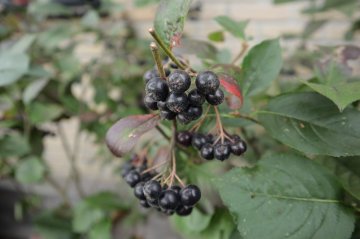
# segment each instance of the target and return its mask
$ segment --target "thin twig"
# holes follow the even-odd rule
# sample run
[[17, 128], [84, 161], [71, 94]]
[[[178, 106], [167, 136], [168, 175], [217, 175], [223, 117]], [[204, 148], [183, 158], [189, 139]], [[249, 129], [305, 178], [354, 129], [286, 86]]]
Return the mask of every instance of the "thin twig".
[[150, 44], [150, 48], [152, 52], [153, 57], [157, 67], [159, 74], [162, 79], [166, 79], [166, 75], [162, 64], [162, 60], [161, 60], [157, 45], [153, 42]]
[[155, 127], [160, 134], [166, 139], [167, 139], [169, 142], [171, 138], [167, 135], [166, 134], [163, 129], [159, 126], [158, 125]]
[[242, 43], [242, 47], [240, 52], [239, 53], [233, 60], [231, 63], [231, 65], [235, 65], [235, 64], [245, 53], [248, 48], [248, 45], [246, 41], [243, 41]]

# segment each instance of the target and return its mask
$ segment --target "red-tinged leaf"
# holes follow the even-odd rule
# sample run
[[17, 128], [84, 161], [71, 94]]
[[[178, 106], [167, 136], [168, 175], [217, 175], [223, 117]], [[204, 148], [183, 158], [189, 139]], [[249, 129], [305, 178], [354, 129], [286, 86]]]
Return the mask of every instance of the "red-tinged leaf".
[[226, 99], [225, 99], [228, 106], [231, 110], [236, 110], [240, 108], [241, 108], [242, 103], [239, 99], [239, 98], [235, 96], [230, 94], [230, 95], [227, 96]]
[[240, 102], [239, 101], [238, 108], [241, 107], [241, 106], [243, 102], [243, 98], [240, 87], [237, 82], [234, 78], [226, 74], [219, 74], [220, 83], [223, 88], [229, 93], [232, 95], [236, 96]]
[[125, 154], [129, 152], [135, 145], [141, 136], [155, 127], [158, 123], [160, 119], [158, 115], [150, 114], [145, 115], [135, 115], [126, 117], [121, 119], [117, 122], [107, 131], [106, 138], [106, 143], [111, 152], [116, 156], [121, 157]]

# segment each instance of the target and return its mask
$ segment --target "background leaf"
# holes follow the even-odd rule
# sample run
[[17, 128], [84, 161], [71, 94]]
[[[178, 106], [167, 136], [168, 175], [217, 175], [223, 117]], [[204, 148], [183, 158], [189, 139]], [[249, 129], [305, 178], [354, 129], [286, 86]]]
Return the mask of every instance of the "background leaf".
[[185, 20], [189, 10], [191, 2], [191, 0], [172, 0], [170, 1], [166, 0], [162, 0], [157, 10], [155, 17], [154, 24], [155, 30], [168, 47], [170, 48], [170, 43], [172, 39], [175, 35], [181, 35], [183, 30]]
[[30, 103], [41, 91], [47, 84], [49, 80], [47, 79], [41, 79], [31, 82], [25, 89], [23, 95], [23, 102], [26, 104]]
[[43, 123], [50, 121], [60, 116], [63, 111], [63, 109], [58, 105], [50, 103], [46, 103], [34, 102], [30, 104], [29, 104], [27, 108], [27, 111], [29, 119], [32, 123], [37, 125]]
[[244, 32], [246, 27], [248, 23], [248, 21], [235, 21], [232, 19], [226, 16], [219, 16], [215, 18], [215, 21], [219, 24], [226, 30], [234, 36], [239, 38], [241, 39], [245, 39], [245, 34]]
[[21, 135], [17, 133], [12, 133], [2, 136], [0, 139], [0, 156], [5, 158], [10, 157], [19, 156], [17, 157], [22, 156], [26, 154], [30, 151], [30, 146], [26, 138]]
[[28, 56], [22, 53], [13, 53], [5, 52], [0, 54], [0, 87], [8, 85], [13, 83], [20, 79], [28, 70], [30, 61]]
[[9, 51], [13, 54], [20, 54], [25, 53], [28, 49], [33, 43], [36, 38], [36, 35], [32, 34], [26, 34], [11, 47]]
[[220, 72], [219, 77], [220, 83], [223, 88], [229, 93], [232, 95], [236, 96], [240, 102], [238, 105], [240, 108], [243, 102], [243, 98], [240, 87], [238, 83], [234, 78], [229, 75], [221, 73]]
[[244, 95], [254, 95], [264, 90], [270, 86], [271, 82], [277, 78], [280, 72], [282, 64], [282, 60], [280, 44], [278, 38], [273, 40], [266, 40], [255, 46], [251, 49], [244, 59], [242, 66], [241, 83]]
[[92, 239], [112, 239], [111, 233], [112, 225], [110, 218], [108, 219], [106, 219], [94, 225], [91, 229], [89, 234], [89, 238]]
[[222, 31], [216, 31], [208, 34], [208, 39], [215, 42], [223, 42], [225, 39], [224, 32]]
[[42, 163], [39, 158], [35, 157], [30, 157], [20, 161], [19, 165], [16, 168], [15, 176], [18, 181], [25, 184], [30, 183], [34, 183], [39, 181], [43, 178], [45, 171], [45, 167]]
[[360, 122], [360, 113], [357, 109], [349, 108], [340, 113], [338, 109], [330, 100], [323, 96], [312, 92], [305, 92], [303, 93], [296, 93], [279, 96], [270, 101], [265, 111], [259, 112], [259, 119], [270, 135], [283, 143], [300, 151], [305, 153], [319, 155], [328, 155], [337, 157], [344, 156], [360, 155], [360, 125], [357, 123]]
[[156, 126], [159, 120], [159, 117], [153, 114], [149, 114], [147, 115], [139, 115], [129, 116], [121, 119], [117, 122], [107, 131], [106, 138], [106, 143], [111, 152], [116, 156], [120, 157], [127, 153], [134, 147], [140, 136], [152, 129]]
[[337, 239], [349, 238], [354, 228], [354, 215], [338, 201], [341, 199], [341, 188], [335, 179], [319, 165], [301, 156], [290, 154], [273, 154], [264, 157], [255, 168], [237, 168], [227, 173], [215, 181], [222, 199], [232, 213], [237, 223], [239, 232], [244, 239], [257, 239], [261, 238], [274, 239], [301, 239], [305, 238], [320, 239], [328, 238]]

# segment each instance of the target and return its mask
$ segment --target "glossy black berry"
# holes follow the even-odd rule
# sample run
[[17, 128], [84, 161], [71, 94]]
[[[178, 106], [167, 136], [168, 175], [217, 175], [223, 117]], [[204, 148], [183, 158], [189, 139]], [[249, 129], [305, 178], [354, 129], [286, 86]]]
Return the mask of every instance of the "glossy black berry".
[[207, 160], [212, 160], [214, 157], [214, 148], [211, 144], [207, 143], [205, 144], [204, 144], [200, 151], [201, 157]]
[[147, 200], [146, 200], [148, 204], [149, 205], [154, 208], [159, 208], [159, 206], [158, 199], [153, 199], [147, 198]]
[[171, 186], [170, 190], [172, 190], [176, 192], [176, 193], [180, 195], [181, 187], [177, 185], [172, 185], [174, 186]]
[[146, 200], [146, 198], [143, 192], [143, 188], [145, 183], [143, 182], [139, 182], [134, 188], [134, 194], [138, 199], [142, 200]]
[[204, 71], [206, 72], [202, 72], [197, 75], [195, 82], [198, 92], [199, 92], [206, 95], [215, 93], [215, 91], [219, 88], [220, 84], [220, 82], [217, 76], [214, 72], [210, 71]]
[[192, 120], [195, 120], [200, 118], [203, 112], [202, 107], [203, 106], [191, 106], [187, 109], [186, 113], [188, 117]]
[[238, 142], [242, 139], [241, 138], [239, 135], [235, 135], [235, 134], [231, 136], [231, 138], [233, 141], [234, 142]]
[[158, 75], [156, 70], [154, 69], [150, 70], [149, 70], [144, 73], [143, 78], [145, 82], [146, 83], [153, 78], [157, 77]]
[[192, 138], [192, 146], [198, 149], [199, 150], [201, 149], [203, 145], [207, 143], [207, 137], [205, 135], [198, 133], [199, 134], [194, 134]]
[[212, 105], [217, 105], [221, 104], [224, 100], [224, 94], [222, 90], [221, 89], [217, 89], [215, 93], [211, 94], [207, 94], [206, 97], [207, 102]]
[[176, 118], [177, 118], [178, 122], [185, 125], [190, 123], [192, 120], [190, 116], [185, 112], [181, 113], [179, 113]]
[[191, 133], [188, 131], [181, 131], [176, 134], [176, 141], [180, 144], [187, 147], [191, 145], [192, 137], [192, 133]]
[[135, 185], [141, 181], [141, 175], [135, 170], [133, 170], [131, 171], [125, 175], [124, 179], [128, 184], [130, 187], [134, 187]]
[[171, 91], [177, 93], [183, 93], [187, 90], [188, 90], [191, 84], [191, 79], [189, 75], [185, 71], [181, 70], [175, 70], [169, 75], [168, 80], [168, 85]]
[[152, 200], [157, 200], [162, 190], [160, 183], [154, 180], [149, 180], [151, 181], [146, 182], [143, 188], [144, 195], [145, 195], [147, 199]]
[[194, 89], [190, 91], [188, 95], [188, 98], [190, 105], [197, 106], [201, 106], [205, 101], [205, 96], [199, 93], [197, 89]]
[[147, 200], [140, 200], [140, 205], [144, 207], [145, 208], [149, 208], [152, 207], [148, 204]]
[[162, 110], [160, 111], [160, 115], [162, 119], [171, 120], [175, 119], [176, 117], [176, 113], [173, 112], [167, 109], [166, 110]]
[[152, 79], [146, 84], [146, 93], [151, 96], [152, 99], [156, 101], [163, 101], [167, 98], [169, 91], [168, 85], [167, 85], [166, 81], [161, 79], [157, 77]]
[[247, 147], [246, 143], [242, 140], [239, 141], [232, 144], [231, 144], [230, 148], [231, 146], [231, 152], [235, 155], [239, 156], [244, 153], [247, 149]]
[[229, 144], [223, 143], [225, 144], [218, 144], [214, 146], [214, 154], [215, 158], [221, 161], [223, 161], [229, 158], [230, 154], [230, 148]]
[[126, 162], [121, 168], [121, 173], [122, 177], [126, 177], [124, 176], [129, 173], [131, 170], [135, 169], [135, 167], [130, 163], [132, 162]]
[[167, 108], [176, 113], [180, 113], [185, 111], [188, 108], [189, 102], [185, 93], [179, 93], [181, 94], [175, 93], [170, 93], [166, 101]]
[[165, 190], [160, 194], [159, 201], [159, 205], [161, 209], [170, 210], [175, 210], [178, 206], [180, 202], [180, 198], [179, 194], [172, 190]]
[[177, 215], [182, 216], [187, 216], [191, 214], [193, 209], [194, 208], [190, 207], [181, 206], [177, 208], [176, 211]]
[[200, 200], [201, 196], [201, 192], [199, 188], [195, 185], [189, 185], [187, 186], [181, 190], [180, 194], [181, 200], [182, 205], [187, 206], [192, 206], [194, 205]]
[[145, 95], [144, 99], [144, 103], [147, 108], [151, 110], [156, 110], [158, 109], [157, 104], [157, 102], [151, 97], [152, 96], [148, 94], [146, 95]]
[[166, 105], [166, 101], [158, 101], [157, 104], [157, 108], [160, 110], [168, 110], [167, 106]]

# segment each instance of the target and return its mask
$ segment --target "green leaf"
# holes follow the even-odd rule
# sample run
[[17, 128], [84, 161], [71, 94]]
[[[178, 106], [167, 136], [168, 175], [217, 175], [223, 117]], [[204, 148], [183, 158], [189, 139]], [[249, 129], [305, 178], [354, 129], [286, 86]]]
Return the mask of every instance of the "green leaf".
[[225, 40], [224, 33], [223, 31], [216, 31], [214, 32], [213, 32], [208, 35], [208, 39], [215, 42], [223, 42]]
[[134, 3], [136, 7], [143, 7], [147, 6], [151, 4], [157, 3], [161, 0], [134, 0]]
[[93, 29], [97, 27], [100, 19], [98, 14], [97, 11], [93, 10], [90, 11], [89, 11], [82, 17], [81, 22], [81, 23], [84, 27]]
[[282, 65], [282, 61], [281, 50], [278, 38], [273, 40], [268, 40], [264, 41], [257, 45], [252, 48], [246, 56], [242, 64], [242, 70], [241, 78], [243, 94], [246, 95], [254, 95], [266, 89], [270, 86], [271, 82], [277, 78], [280, 72]]
[[21, 54], [25, 53], [32, 44], [36, 38], [36, 35], [32, 34], [28, 34], [26, 35], [25, 35], [11, 47], [9, 51], [13, 54]]
[[360, 122], [360, 112], [352, 108], [345, 109], [342, 113], [337, 108], [330, 100], [323, 96], [313, 92], [304, 92], [302, 93], [297, 93], [282, 95], [275, 98], [270, 101], [265, 111], [259, 112], [259, 119], [270, 135], [285, 144], [307, 154], [322, 155], [328, 155], [337, 157], [346, 156], [360, 155], [360, 126], [358, 122]]
[[64, 218], [57, 215], [53, 212], [46, 212], [41, 214], [36, 218], [35, 223], [35, 229], [43, 238], [52, 239], [69, 239], [74, 238], [74, 236], [72, 232], [71, 222], [68, 218]]
[[4, 136], [0, 138], [0, 156], [5, 158], [9, 157], [13, 157], [15, 156], [20, 157], [30, 152], [30, 146], [28, 142], [23, 136], [18, 133], [12, 133]]
[[31, 101], [37, 97], [37, 96], [41, 91], [47, 84], [49, 80], [47, 79], [40, 79], [32, 82], [25, 88], [23, 95], [23, 102], [26, 104], [30, 103]]
[[342, 185], [344, 189], [355, 197], [360, 200], [360, 157], [349, 157], [335, 158], [328, 157], [324, 158], [318, 159], [316, 161], [329, 170], [332, 174], [336, 176], [339, 181]]
[[302, 239], [306, 238], [319, 239], [329, 238], [334, 239], [342, 239], [349, 238], [354, 228], [354, 214], [339, 201], [342, 196], [341, 187], [334, 178], [319, 165], [304, 157], [292, 154], [273, 154], [264, 157], [255, 168], [237, 168], [227, 173], [215, 181], [223, 201], [235, 218], [239, 232], [244, 239], [257, 239], [261, 238], [274, 239]]
[[30, 61], [28, 56], [22, 53], [15, 53], [5, 52], [0, 54], [0, 87], [8, 85], [14, 83], [22, 77], [28, 70]]
[[128, 207], [124, 202], [122, 202], [118, 195], [112, 192], [102, 192], [95, 194], [88, 197], [85, 200], [88, 205], [92, 207], [101, 209], [105, 210], [124, 209]]
[[39, 158], [35, 157], [28, 157], [28, 158], [21, 160], [15, 171], [15, 176], [18, 181], [25, 184], [38, 182], [43, 178], [45, 171], [45, 167], [42, 163]]
[[63, 109], [59, 106], [55, 104], [48, 103], [32, 102], [34, 103], [29, 104], [26, 109], [29, 117], [30, 122], [34, 124], [39, 124], [50, 121], [60, 116], [63, 111]]
[[166, 0], [161, 0], [160, 4], [157, 10], [156, 15], [154, 22], [154, 27], [156, 32], [160, 37], [165, 44], [170, 48], [171, 43], [174, 39], [174, 37], [178, 37], [182, 35], [185, 20], [187, 16], [190, 6], [192, 0], [174, 0], [170, 1]]
[[105, 216], [105, 212], [98, 208], [95, 208], [88, 204], [86, 201], [82, 201], [75, 206], [74, 214], [74, 218], [72, 223], [73, 227], [73, 230], [80, 233], [89, 231], [90, 228], [94, 225], [102, 220]]
[[248, 23], [248, 21], [235, 21], [232, 19], [226, 16], [219, 16], [215, 18], [215, 21], [219, 24], [226, 30], [234, 36], [241, 39], [245, 39], [245, 34], [244, 32], [246, 27]]
[[112, 238], [111, 233], [111, 229], [112, 223], [110, 219], [111, 218], [108, 218], [94, 225], [91, 229], [89, 234], [89, 238], [92, 239], [110, 239]]
[[[233, 231], [235, 226], [231, 217], [228, 211], [223, 209], [217, 209], [214, 214], [208, 215], [202, 214], [203, 216], [198, 215], [194, 217], [191, 215], [198, 210], [196, 209], [190, 216], [186, 217], [173, 216], [171, 219], [172, 226], [187, 239], [218, 239], [229, 238]], [[206, 222], [200, 222], [202, 217]], [[199, 225], [199, 227], [196, 226]]]

